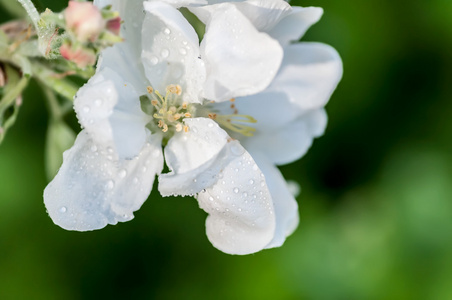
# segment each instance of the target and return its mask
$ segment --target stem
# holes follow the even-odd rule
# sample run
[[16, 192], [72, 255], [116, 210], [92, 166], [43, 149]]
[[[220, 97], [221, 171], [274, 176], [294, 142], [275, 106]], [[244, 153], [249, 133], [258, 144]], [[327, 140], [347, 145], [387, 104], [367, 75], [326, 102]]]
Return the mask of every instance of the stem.
[[34, 26], [39, 33], [38, 21], [39, 23], [40, 17], [40, 16], [36, 8], [31, 0], [17, 0], [23, 7], [26, 11], [28, 15], [32, 21]]

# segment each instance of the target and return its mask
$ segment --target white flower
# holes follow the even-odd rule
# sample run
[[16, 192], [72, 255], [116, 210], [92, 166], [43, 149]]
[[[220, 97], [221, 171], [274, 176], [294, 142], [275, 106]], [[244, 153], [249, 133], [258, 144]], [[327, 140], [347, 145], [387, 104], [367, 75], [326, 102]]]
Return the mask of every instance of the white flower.
[[[122, 32], [126, 41], [104, 51], [95, 76], [78, 92], [74, 106], [83, 129], [72, 148], [64, 153], [64, 162], [58, 174], [45, 190], [44, 198], [47, 209], [54, 222], [65, 229], [82, 231], [97, 229], [131, 219], [150, 193], [155, 175], [159, 175], [159, 190], [162, 195], [194, 195], [203, 209], [209, 213], [206, 223], [207, 236], [214, 246], [229, 254], [246, 254], [281, 245], [298, 224], [297, 205], [284, 179], [275, 166], [295, 160], [305, 153], [314, 137], [321, 135], [326, 124], [326, 117], [323, 108], [341, 76], [341, 62], [335, 51], [321, 44], [288, 44], [293, 40], [297, 40], [311, 24], [318, 20], [322, 10], [310, 8], [292, 8], [283, 1], [239, 1], [232, 3], [218, 3], [223, 1], [144, 1], [145, 14], [141, 13], [143, 2], [115, 0], [112, 4], [124, 20]], [[200, 45], [193, 29], [175, 7], [187, 5], [206, 25], [206, 33]], [[161, 175], [164, 157], [171, 173]], [[293, 23], [299, 29], [288, 33], [283, 29]], [[97, 5], [105, 5], [108, 1], [98, 1]], [[166, 144], [163, 156], [162, 143]]]

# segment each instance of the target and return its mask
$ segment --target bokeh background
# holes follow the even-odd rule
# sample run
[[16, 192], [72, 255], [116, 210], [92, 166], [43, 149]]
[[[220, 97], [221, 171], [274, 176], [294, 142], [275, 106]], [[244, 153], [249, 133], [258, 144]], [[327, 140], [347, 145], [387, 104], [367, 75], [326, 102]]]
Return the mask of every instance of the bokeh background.
[[[26, 90], [23, 106], [17, 122], [0, 148], [0, 299], [348, 299], [452, 299], [452, 115], [452, 0], [413, 1], [403, 0], [305, 0], [292, 1], [292, 5], [321, 6], [326, 10], [322, 20], [312, 28], [302, 40], [324, 42], [336, 47], [344, 60], [344, 77], [328, 105], [329, 125], [325, 135], [316, 141], [308, 154], [299, 161], [281, 168], [286, 177], [299, 183], [303, 190], [298, 197], [301, 220], [298, 230], [288, 239], [283, 247], [241, 257], [226, 255], [212, 247], [205, 236], [205, 215], [193, 198], [162, 198], [154, 191], [132, 221], [89, 233], [67, 232], [54, 225], [46, 213], [41, 194], [47, 183], [44, 168], [44, 148], [47, 114], [40, 88], [34, 83]], [[68, 2], [60, 0], [42, 0], [44, 5], [56, 11], [62, 9]], [[12, 17], [2, 9], [0, 22]]]

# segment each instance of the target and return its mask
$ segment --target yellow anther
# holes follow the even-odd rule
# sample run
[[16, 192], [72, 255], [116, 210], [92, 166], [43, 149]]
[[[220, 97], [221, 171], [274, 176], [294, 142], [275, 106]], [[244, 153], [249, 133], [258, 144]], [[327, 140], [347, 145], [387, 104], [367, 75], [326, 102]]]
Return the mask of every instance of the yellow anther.
[[177, 114], [174, 115], [174, 119], [177, 120], [181, 118], [181, 115], [177, 113]]
[[153, 106], [157, 106], [159, 102], [156, 100], [152, 100], [151, 103]]
[[154, 90], [151, 86], [147, 86], [147, 90], [149, 94], [152, 94]]
[[182, 89], [180, 85], [176, 85], [172, 84], [170, 85], [168, 85], [166, 89], [167, 92], [170, 93], [178, 95], [181, 95], [182, 93]]
[[183, 102], [182, 104], [182, 108], [185, 109], [187, 109], [188, 105], [188, 103], [187, 102]]
[[191, 118], [191, 114], [187, 112], [187, 113], [184, 114], [185, 117], [190, 118]]
[[178, 132], [182, 131], [183, 128], [181, 123], [178, 123], [176, 126], [176, 131]]
[[230, 101], [231, 102], [235, 102], [235, 98], [231, 98]]
[[161, 128], [166, 124], [161, 120], [159, 120], [158, 125], [159, 128]]
[[165, 124], [164, 123], [162, 131], [165, 132], [169, 131], [168, 130], [168, 126], [169, 125]]
[[184, 132], [186, 132], [186, 134], [189, 130], [189, 128], [186, 124], [184, 127]]
[[215, 120], [217, 116], [217, 114], [213, 113], [209, 113], [208, 116], [210, 119]]

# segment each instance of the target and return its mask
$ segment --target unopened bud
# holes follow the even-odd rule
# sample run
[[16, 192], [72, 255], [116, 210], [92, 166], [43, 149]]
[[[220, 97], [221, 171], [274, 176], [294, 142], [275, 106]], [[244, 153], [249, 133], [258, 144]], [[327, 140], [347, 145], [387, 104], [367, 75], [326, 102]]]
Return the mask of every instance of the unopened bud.
[[63, 44], [60, 48], [60, 52], [62, 56], [63, 57], [67, 60], [74, 62], [78, 67], [82, 69], [88, 66], [91, 66], [95, 64], [96, 60], [96, 55], [93, 50], [88, 49], [80, 47], [74, 49], [68, 44]]
[[116, 18], [111, 19], [107, 21], [106, 28], [111, 32], [116, 35], [119, 35], [120, 33], [121, 19], [120, 17], [116, 17]]
[[68, 8], [64, 11], [64, 15], [67, 27], [67, 28], [75, 33], [77, 40], [83, 42], [90, 41], [94, 41], [98, 38], [100, 34], [105, 28], [105, 22], [99, 9], [90, 2], [83, 2], [69, 1]]

